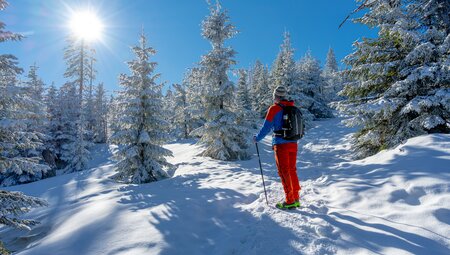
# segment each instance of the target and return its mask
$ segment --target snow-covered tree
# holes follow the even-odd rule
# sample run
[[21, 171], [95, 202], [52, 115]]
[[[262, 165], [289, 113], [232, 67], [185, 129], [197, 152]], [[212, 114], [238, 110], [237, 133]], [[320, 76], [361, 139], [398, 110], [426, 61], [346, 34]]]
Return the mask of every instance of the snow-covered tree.
[[[79, 171], [85, 169], [90, 155], [88, 149], [91, 145], [90, 137], [92, 137], [91, 130], [87, 130], [86, 109], [85, 96], [86, 90], [85, 86], [90, 83], [93, 78], [92, 75], [94, 74], [92, 62], [94, 61], [93, 51], [84, 40], [79, 40], [73, 37], [68, 37], [64, 55], [67, 67], [64, 76], [70, 80], [71, 86], [78, 86], [78, 92], [71, 101], [77, 100], [78, 106], [75, 110], [77, 111], [75, 119], [70, 120], [76, 124], [75, 128], [76, 132], [75, 139], [71, 140], [72, 144], [66, 144], [66, 151], [70, 151], [73, 155], [65, 155], [64, 157], [68, 164], [66, 168], [66, 172]], [[68, 91], [73, 92], [70, 88]]]
[[[252, 104], [250, 96], [249, 88], [248, 83], [248, 72], [243, 69], [239, 69], [238, 72], [239, 78], [238, 78], [236, 95], [235, 98], [235, 112], [237, 116], [237, 125], [250, 128], [252, 127], [256, 128], [256, 120], [257, 118], [255, 112], [252, 111]], [[247, 132], [251, 132], [250, 130]]]
[[273, 91], [276, 87], [281, 86], [286, 87], [290, 92], [291, 87], [295, 86], [296, 80], [297, 79], [296, 75], [294, 55], [294, 50], [292, 47], [289, 33], [285, 31], [284, 36], [284, 40], [280, 47], [280, 50], [273, 64], [271, 71], [271, 85], [270, 90]]
[[31, 66], [29, 71], [27, 77], [28, 80], [25, 82], [28, 87], [30, 87], [31, 95], [34, 100], [40, 102], [42, 102], [45, 89], [44, 88], [45, 84], [44, 83], [40, 78], [37, 73], [38, 67], [36, 63]]
[[122, 116], [121, 111], [122, 110], [119, 106], [119, 99], [118, 101], [119, 95], [111, 95], [108, 104], [107, 123], [107, 132], [108, 136], [107, 139], [109, 143], [111, 135], [119, 131], [119, 127], [118, 122], [120, 116]]
[[167, 90], [163, 100], [162, 101], [162, 107], [164, 118], [168, 123], [168, 125], [163, 127], [161, 127], [161, 131], [169, 134], [169, 140], [176, 140], [176, 128], [174, 124], [174, 115], [173, 111], [174, 105], [174, 95], [172, 90], [172, 86], [170, 86]]
[[[26, 153], [42, 145], [37, 133], [27, 129], [29, 122], [36, 116], [29, 110], [37, 106], [36, 101], [31, 98], [28, 89], [18, 84], [17, 76], [24, 71], [18, 66], [17, 57], [7, 54], [5, 55], [0, 55], [0, 186], [8, 186], [35, 181], [41, 179], [48, 169], [48, 166], [41, 164], [39, 158], [34, 156], [26, 155]], [[0, 42], [11, 40], [19, 40], [20, 36], [4, 30], [5, 24], [0, 21]], [[0, 11], [6, 7], [6, 2], [0, 0]]]
[[[189, 130], [192, 131], [204, 125], [205, 121], [205, 115], [204, 117], [205, 110], [205, 106], [202, 101], [201, 97], [203, 93], [203, 89], [201, 69], [198, 67], [194, 67], [187, 72], [183, 82], [186, 86], [186, 97], [187, 105], [186, 110], [188, 126]], [[198, 133], [198, 135], [190, 133], [190, 135], [199, 137], [202, 135]]]
[[322, 72], [319, 61], [314, 57], [310, 51], [307, 51], [304, 57], [296, 64], [298, 81], [292, 90], [291, 94], [297, 105], [301, 107], [304, 114], [305, 119], [309, 121], [318, 118], [328, 118], [333, 117], [331, 109], [325, 104], [325, 100], [323, 90], [325, 83], [321, 75]]
[[45, 132], [47, 136], [46, 144], [46, 148], [50, 149], [55, 155], [57, 150], [58, 145], [56, 143], [56, 139], [58, 131], [60, 118], [60, 107], [58, 95], [58, 91], [53, 82], [48, 89], [45, 95], [46, 122], [46, 128]]
[[30, 115], [30, 118], [27, 124], [27, 130], [36, 134], [36, 142], [41, 143], [42, 146], [36, 150], [28, 151], [29, 155], [36, 156], [40, 155], [43, 149], [43, 142], [49, 138], [45, 134], [45, 128], [44, 126], [46, 121], [45, 106], [43, 102], [45, 89], [44, 86], [44, 82], [40, 78], [37, 73], [38, 68], [36, 64], [30, 66], [30, 69], [26, 77], [27, 78], [23, 85], [24, 89], [27, 91], [28, 95], [34, 102], [28, 110]]
[[251, 104], [249, 91], [248, 82], [248, 76], [247, 71], [243, 69], [239, 69], [238, 72], [237, 92], [236, 95], [236, 103], [238, 103], [246, 110], [251, 110]]
[[98, 137], [95, 136], [96, 128], [97, 118], [95, 110], [96, 104], [96, 97], [95, 93], [96, 88], [93, 83], [96, 77], [97, 72], [94, 67], [96, 61], [95, 57], [95, 50], [90, 48], [89, 47], [90, 54], [87, 55], [88, 59], [87, 78], [89, 81], [87, 87], [85, 91], [84, 99], [84, 118], [86, 123], [85, 127], [86, 139], [90, 141], [97, 141]]
[[340, 72], [339, 71], [337, 61], [334, 52], [334, 50], [330, 47], [327, 54], [326, 63], [322, 72], [322, 76], [325, 83], [323, 89], [324, 98], [326, 102], [329, 102], [342, 99], [338, 94], [343, 88], [343, 80]]
[[[42, 179], [49, 168], [45, 165], [40, 163], [40, 157], [33, 155], [29, 151], [33, 151], [42, 146], [42, 142], [39, 137], [41, 134], [28, 129], [28, 123], [36, 116], [28, 110], [38, 105], [30, 96], [26, 88], [20, 86], [15, 83], [5, 83], [3, 80], [0, 84], [0, 186], [8, 186], [31, 182]], [[2, 75], [4, 69], [0, 69], [0, 75]], [[16, 69], [16, 66], [12, 66], [11, 69]]]
[[234, 96], [233, 98], [234, 87], [227, 74], [231, 65], [235, 64], [233, 58], [236, 52], [230, 47], [224, 46], [225, 40], [232, 38], [237, 32], [234, 27], [230, 22], [227, 12], [222, 10], [218, 1], [215, 7], [210, 4], [210, 13], [202, 23], [202, 36], [211, 42], [212, 50], [203, 56], [199, 64], [199, 78], [201, 79], [202, 89], [201, 99], [204, 106], [204, 114], [206, 122], [202, 127], [194, 131], [194, 133], [201, 135], [199, 142], [207, 147], [201, 155], [216, 159], [223, 160], [232, 160], [248, 158], [249, 156], [248, 150], [249, 146], [248, 138], [252, 136], [245, 128], [236, 124], [237, 117], [233, 110]]
[[[355, 43], [356, 50], [345, 59], [346, 63], [352, 68], [345, 72], [354, 81], [347, 84], [342, 93], [350, 98], [349, 103], [340, 105], [342, 110], [355, 114], [346, 124], [353, 125], [361, 125], [362, 129], [356, 134], [354, 147], [358, 157], [362, 157], [373, 154], [382, 149], [394, 146], [411, 137], [423, 134], [438, 132], [449, 133], [450, 129], [450, 73], [448, 68], [449, 58], [449, 47], [450, 39], [445, 21], [449, 18], [439, 14], [443, 10], [438, 5], [432, 7], [428, 5], [438, 1], [413, 1], [412, 5], [405, 1], [396, 1], [378, 0], [367, 4], [368, 11], [358, 22], [379, 28], [378, 38], [367, 39]], [[441, 1], [443, 7], [448, 9], [449, 2]], [[433, 25], [429, 25], [430, 17], [434, 17]], [[430, 13], [431, 9], [437, 11], [435, 15]]]
[[[22, 121], [23, 113], [23, 105], [27, 103], [26, 93], [17, 93], [22, 89], [16, 85], [16, 76], [23, 71], [17, 67], [16, 57], [9, 55], [0, 55], [0, 186], [6, 186], [12, 184], [26, 182], [38, 179], [48, 170], [47, 166], [38, 163], [35, 158], [29, 158], [20, 156], [19, 150], [23, 148], [26, 149], [34, 145], [26, 142], [33, 133], [20, 131], [23, 129]], [[0, 191], [0, 225], [5, 225], [15, 227], [23, 227], [28, 228], [38, 222], [31, 220], [18, 219], [17, 216], [32, 209], [32, 208], [45, 205], [45, 202], [37, 198], [29, 197], [17, 192]], [[8, 31], [4, 31], [5, 24], [0, 21], [0, 43], [9, 40], [20, 40], [21, 36]], [[3, 0], [0, 0], [0, 11], [6, 8], [7, 2]], [[5, 252], [3, 245], [0, 241], [0, 251]]]
[[99, 143], [106, 143], [108, 135], [107, 133], [108, 121], [108, 101], [104, 87], [103, 83], [99, 83], [95, 90], [93, 106], [93, 115], [94, 121], [93, 125], [94, 138], [94, 142]]
[[[58, 94], [58, 101], [59, 109], [56, 121], [55, 151], [59, 159], [64, 162], [65, 170], [67, 172], [78, 171], [82, 170], [83, 165], [79, 165], [78, 163], [86, 164], [86, 160], [77, 161], [77, 141], [78, 137], [82, 137], [79, 130], [79, 119], [80, 113], [77, 89], [77, 86], [72, 83], [67, 83], [60, 87]], [[86, 158], [88, 153], [89, 152], [83, 151]]]
[[12, 192], [4, 191], [0, 190], [0, 226], [4, 225], [15, 228], [26, 229], [31, 230], [29, 229], [40, 222], [33, 220], [22, 219], [18, 217], [34, 208], [37, 207], [47, 206], [47, 204], [44, 200], [34, 197], [27, 196], [22, 193], [18, 192]]
[[272, 93], [273, 93], [269, 87], [269, 74], [267, 66], [266, 68], [258, 59], [252, 69], [250, 83], [250, 92], [252, 100], [251, 99], [252, 106], [252, 110], [257, 113], [259, 117], [263, 118], [266, 114], [269, 107], [272, 103]]
[[172, 113], [174, 116], [173, 121], [174, 126], [175, 124], [176, 135], [178, 138], [182, 138], [187, 139], [190, 132], [188, 122], [187, 103], [187, 99], [186, 86], [183, 82], [183, 84], [174, 84], [174, 101], [173, 99], [174, 104], [172, 108]]
[[164, 119], [162, 108], [162, 84], [157, 84], [155, 80], [159, 77], [159, 74], [153, 74], [157, 62], [150, 62], [150, 57], [154, 55], [156, 51], [147, 45], [147, 40], [143, 32], [140, 36], [139, 45], [132, 47], [133, 52], [136, 58], [128, 63], [131, 75], [120, 74], [119, 82], [123, 89], [119, 94], [119, 105], [122, 109], [123, 114], [118, 119], [118, 131], [111, 136], [111, 143], [119, 145], [118, 151], [114, 155], [118, 161], [115, 166], [118, 173], [114, 176], [119, 180], [134, 183], [145, 183], [159, 180], [168, 176], [166, 169], [171, 167], [164, 157], [173, 155], [170, 151], [161, 146], [168, 137], [160, 128], [169, 125]]
[[338, 71], [338, 65], [335, 54], [333, 48], [330, 47], [328, 52], [327, 54], [325, 66], [323, 72], [326, 73], [334, 73]]

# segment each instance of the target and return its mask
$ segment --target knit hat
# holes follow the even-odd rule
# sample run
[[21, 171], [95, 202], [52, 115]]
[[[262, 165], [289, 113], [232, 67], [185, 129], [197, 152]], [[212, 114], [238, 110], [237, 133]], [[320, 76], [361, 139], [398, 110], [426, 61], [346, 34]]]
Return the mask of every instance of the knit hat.
[[276, 87], [273, 93], [273, 97], [275, 100], [275, 97], [281, 98], [285, 98], [287, 95], [287, 91], [285, 87], [283, 86], [280, 86]]

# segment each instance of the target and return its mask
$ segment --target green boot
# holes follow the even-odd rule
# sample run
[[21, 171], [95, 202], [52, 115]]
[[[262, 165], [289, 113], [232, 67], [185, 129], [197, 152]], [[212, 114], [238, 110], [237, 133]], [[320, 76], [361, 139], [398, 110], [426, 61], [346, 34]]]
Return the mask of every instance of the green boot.
[[276, 204], [276, 208], [281, 209], [294, 209], [298, 207], [300, 207], [300, 202], [298, 201], [293, 202], [295, 203], [288, 204], [285, 202], [280, 202]]

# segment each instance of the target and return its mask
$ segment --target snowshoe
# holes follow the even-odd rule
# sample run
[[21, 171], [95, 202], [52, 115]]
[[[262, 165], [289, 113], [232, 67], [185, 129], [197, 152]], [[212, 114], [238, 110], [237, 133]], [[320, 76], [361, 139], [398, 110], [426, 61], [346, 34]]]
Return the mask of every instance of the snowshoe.
[[300, 207], [300, 202], [298, 201], [293, 202], [295, 203], [288, 204], [285, 202], [280, 202], [276, 204], [276, 208], [284, 210], [287, 209], [294, 209]]

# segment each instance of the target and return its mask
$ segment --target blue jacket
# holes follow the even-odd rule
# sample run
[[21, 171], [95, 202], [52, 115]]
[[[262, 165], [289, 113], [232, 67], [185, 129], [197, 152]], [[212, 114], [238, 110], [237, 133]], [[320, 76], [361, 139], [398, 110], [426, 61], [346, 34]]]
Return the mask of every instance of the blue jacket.
[[[263, 125], [259, 132], [256, 136], [256, 141], [258, 142], [262, 140], [270, 131], [278, 131], [282, 129], [282, 122], [283, 108], [277, 104], [273, 104], [268, 111]], [[273, 136], [272, 141], [272, 145], [282, 144], [287, 143], [298, 143], [295, 141], [289, 140], [285, 140], [278, 136]], [[291, 101], [281, 101], [280, 104], [284, 106], [293, 106], [295, 102]]]

